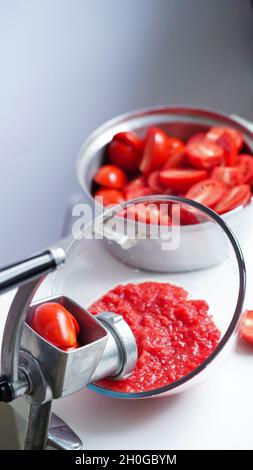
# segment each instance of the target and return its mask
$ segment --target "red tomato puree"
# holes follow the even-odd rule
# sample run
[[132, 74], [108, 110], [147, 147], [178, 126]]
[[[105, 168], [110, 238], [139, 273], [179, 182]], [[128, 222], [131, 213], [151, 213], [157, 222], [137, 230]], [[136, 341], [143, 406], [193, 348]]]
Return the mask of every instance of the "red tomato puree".
[[119, 285], [110, 291], [90, 306], [89, 311], [94, 314], [104, 311], [110, 311], [122, 315], [134, 333], [138, 348], [138, 362], [131, 376], [125, 379], [117, 381], [106, 379], [99, 382], [102, 386], [116, 391], [127, 392], [141, 392], [165, 386], [181, 378], [193, 370], [205, 360], [215, 348], [220, 338], [220, 333], [208, 312], [208, 304], [203, 300], [188, 300], [188, 294], [183, 288], [167, 283], [145, 282], [136, 284]]

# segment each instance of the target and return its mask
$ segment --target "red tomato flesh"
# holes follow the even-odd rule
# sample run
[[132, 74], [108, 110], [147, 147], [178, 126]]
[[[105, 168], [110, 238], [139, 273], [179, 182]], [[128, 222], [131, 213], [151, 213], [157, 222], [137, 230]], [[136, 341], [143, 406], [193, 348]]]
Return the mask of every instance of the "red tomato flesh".
[[98, 184], [99, 184], [105, 187], [116, 189], [121, 189], [125, 186], [127, 182], [127, 178], [125, 174], [121, 169], [114, 165], [105, 165], [101, 167], [100, 167], [94, 177], [94, 181]]
[[232, 166], [236, 164], [238, 151], [237, 148], [235, 141], [232, 137], [228, 132], [224, 132], [215, 142], [222, 147], [222, 148], [224, 152], [224, 159], [225, 165], [230, 166]]
[[80, 330], [76, 320], [67, 309], [58, 303], [52, 302], [47, 302], [49, 303], [42, 304], [37, 307], [32, 317], [31, 326], [37, 333], [49, 342], [62, 349], [76, 347], [77, 341], [77, 336]]
[[253, 159], [252, 155], [242, 154], [240, 156], [239, 154], [238, 166], [237, 168], [239, 169], [242, 177], [242, 183], [252, 184], [253, 182]]
[[223, 197], [217, 204], [214, 208], [215, 211], [219, 214], [223, 214], [229, 211], [234, 209], [239, 206], [243, 205], [244, 206], [249, 202], [251, 197], [251, 193], [250, 186], [245, 184], [237, 186], [236, 186], [229, 189], [227, 191]]
[[247, 310], [244, 314], [241, 321], [240, 326], [240, 333], [241, 337], [249, 343], [253, 345], [253, 311], [249, 310]]
[[164, 192], [164, 188], [160, 181], [160, 171], [158, 170], [154, 171], [156, 172], [151, 173], [148, 177], [147, 182], [149, 187], [153, 192], [157, 194], [161, 194]]
[[222, 182], [211, 179], [207, 179], [193, 185], [188, 191], [185, 196], [187, 198], [203, 204], [209, 207], [214, 207], [226, 192], [226, 186]]
[[224, 133], [229, 134], [233, 140], [236, 146], [238, 152], [241, 148], [243, 144], [243, 137], [240, 131], [230, 127], [226, 127], [216, 126], [217, 127], [213, 127], [208, 131], [207, 136], [210, 140], [212, 140], [216, 142], [220, 137], [224, 135]]
[[155, 170], [161, 167], [165, 163], [168, 158], [167, 139], [167, 134], [161, 129], [155, 127], [151, 127], [148, 131], [142, 158], [140, 165], [140, 170], [145, 176], [150, 174]]
[[194, 168], [205, 169], [210, 169], [218, 165], [222, 162], [224, 154], [224, 150], [218, 145], [214, 142], [207, 138], [205, 134], [198, 134], [190, 138], [186, 146], [186, 155], [188, 160]]
[[141, 159], [142, 141], [135, 132], [122, 132], [115, 135], [112, 140], [109, 144], [108, 149], [108, 155], [110, 160], [116, 165], [126, 171], [131, 172], [136, 171], [139, 165]]
[[167, 137], [167, 148], [169, 156], [181, 155], [184, 154], [185, 150], [185, 146], [184, 142], [180, 139], [173, 137]]
[[95, 193], [95, 197], [97, 197], [102, 198], [101, 202], [104, 206], [115, 205], [124, 202], [125, 199], [122, 192], [118, 190], [114, 189], [102, 188]]
[[223, 166], [225, 167], [220, 167], [214, 168], [211, 174], [211, 178], [215, 180], [220, 181], [229, 186], [235, 186], [239, 185], [243, 183], [242, 173], [238, 167], [229, 167]]
[[164, 165], [163, 164], [163, 169], [182, 168], [189, 166], [188, 162], [184, 153], [177, 153], [179, 154], [170, 155], [168, 159]]
[[129, 377], [117, 381], [109, 379], [105, 379], [99, 382], [104, 388], [125, 392], [141, 392], [165, 386], [187, 375], [203, 362], [215, 349], [220, 339], [220, 333], [208, 311], [209, 307], [204, 300], [193, 300], [188, 298], [188, 293], [182, 288], [172, 284], [155, 282], [145, 282], [143, 283], [131, 283], [124, 285], [118, 285], [108, 292], [89, 307], [89, 311], [93, 314], [105, 311], [112, 311], [122, 315], [130, 327], [136, 339], [138, 351], [138, 360], [135, 368]]
[[162, 185], [166, 188], [171, 188], [178, 191], [186, 191], [194, 184], [198, 182], [207, 178], [207, 171], [203, 170], [189, 169], [170, 169], [168, 170], [162, 170], [160, 173], [160, 180]]

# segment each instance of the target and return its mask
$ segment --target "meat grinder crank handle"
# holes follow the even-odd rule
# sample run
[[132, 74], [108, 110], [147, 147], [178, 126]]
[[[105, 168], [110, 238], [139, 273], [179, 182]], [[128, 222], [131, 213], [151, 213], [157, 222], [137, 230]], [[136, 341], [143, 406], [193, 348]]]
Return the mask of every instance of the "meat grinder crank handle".
[[[28, 390], [28, 384], [26, 376], [19, 371], [19, 356], [21, 339], [23, 327], [27, 310], [36, 291], [47, 273], [52, 271], [65, 262], [65, 252], [60, 248], [53, 248], [28, 259], [0, 270], [0, 293], [4, 293], [10, 289], [20, 286], [12, 302], [5, 326], [1, 358], [0, 397], [0, 401], [9, 402], [22, 395]], [[82, 448], [82, 443], [78, 436], [59, 418], [52, 412], [48, 435], [47, 434], [48, 424], [50, 419], [51, 407], [51, 402], [41, 409], [41, 413], [36, 414], [33, 404], [31, 405], [30, 418], [26, 438], [26, 448], [34, 448], [34, 436], [32, 436], [34, 429], [34, 424], [39, 425], [33, 421], [40, 416], [44, 422], [40, 422], [40, 426], [41, 432], [38, 433], [38, 440], [48, 441], [51, 446], [68, 450], [77, 450]]]

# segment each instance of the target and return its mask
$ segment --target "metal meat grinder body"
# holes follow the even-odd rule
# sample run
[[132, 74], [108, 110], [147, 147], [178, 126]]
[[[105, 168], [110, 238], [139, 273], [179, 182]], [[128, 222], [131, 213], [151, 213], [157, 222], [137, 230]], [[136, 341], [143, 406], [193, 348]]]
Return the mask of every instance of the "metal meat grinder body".
[[[54, 248], [18, 264], [11, 266], [0, 271], [0, 293], [14, 287], [19, 286], [8, 313], [3, 336], [1, 359], [0, 401], [10, 402], [23, 395], [30, 402], [30, 410], [25, 441], [25, 449], [45, 449], [47, 442], [59, 448], [76, 450], [82, 448], [82, 442], [66, 424], [51, 412], [52, 400], [72, 394], [80, 390], [88, 384], [106, 377], [121, 378], [130, 374], [137, 361], [137, 347], [133, 333], [121, 315], [117, 315], [112, 312], [104, 312], [94, 316], [81, 307], [72, 300], [64, 296], [52, 297], [31, 303], [36, 291], [46, 275], [63, 264], [65, 260], [65, 252], [60, 248]], [[68, 352], [60, 350], [37, 333], [28, 325], [37, 306], [43, 303], [52, 301], [61, 304], [75, 316], [80, 328], [79, 341], [80, 347]]]

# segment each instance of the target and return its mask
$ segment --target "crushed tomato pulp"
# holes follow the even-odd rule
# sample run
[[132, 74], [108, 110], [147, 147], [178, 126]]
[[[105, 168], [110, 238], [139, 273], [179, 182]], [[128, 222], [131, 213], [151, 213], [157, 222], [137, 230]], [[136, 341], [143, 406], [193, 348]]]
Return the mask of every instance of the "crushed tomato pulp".
[[119, 285], [111, 290], [89, 307], [89, 311], [94, 314], [104, 311], [110, 311], [122, 315], [134, 333], [138, 349], [138, 359], [136, 367], [130, 377], [118, 381], [107, 379], [98, 382], [104, 387], [116, 391], [132, 393], [147, 391], [165, 386], [181, 378], [192, 371], [204, 361], [212, 352], [218, 344], [220, 337], [220, 333], [208, 312], [208, 304], [203, 300], [192, 300], [188, 298], [188, 294], [183, 288], [167, 283], [149, 282], [131, 283], [124, 285]]

